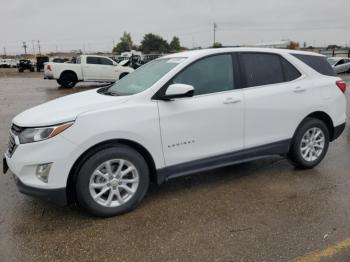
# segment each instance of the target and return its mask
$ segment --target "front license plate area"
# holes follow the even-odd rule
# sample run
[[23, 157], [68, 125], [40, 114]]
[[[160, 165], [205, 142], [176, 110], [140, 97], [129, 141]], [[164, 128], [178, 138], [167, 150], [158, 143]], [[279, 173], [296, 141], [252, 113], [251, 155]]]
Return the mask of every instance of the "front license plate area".
[[4, 156], [3, 159], [3, 173], [6, 174], [9, 168], [7, 162], [6, 158]]

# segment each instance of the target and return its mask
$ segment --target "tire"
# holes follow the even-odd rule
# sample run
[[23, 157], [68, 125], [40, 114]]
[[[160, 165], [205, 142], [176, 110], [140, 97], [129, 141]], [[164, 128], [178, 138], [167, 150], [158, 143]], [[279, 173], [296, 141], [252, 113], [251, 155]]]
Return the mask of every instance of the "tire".
[[57, 81], [56, 79], [57, 84], [61, 86], [62, 84], [58, 78]]
[[70, 72], [66, 72], [61, 75], [59, 79], [60, 85], [66, 88], [73, 88], [76, 84], [78, 82], [77, 78], [75, 74]]
[[30, 72], [34, 72], [35, 71], [33, 67], [32, 69], [31, 67]]
[[291, 147], [289, 152], [288, 157], [290, 161], [295, 167], [303, 169], [310, 169], [316, 166], [322, 161], [326, 154], [328, 150], [330, 138], [329, 130], [324, 122], [318, 119], [312, 118], [306, 118], [300, 125], [297, 130], [292, 141]]
[[21, 73], [25, 70], [22, 69], [17, 70]]
[[[91, 214], [100, 217], [109, 217], [123, 214], [136, 208], [140, 203], [144, 197], [148, 189], [149, 183], [149, 171], [148, 166], [144, 158], [136, 150], [124, 145], [118, 145], [100, 151], [88, 158], [79, 171], [76, 183], [76, 191], [78, 204]], [[107, 172], [108, 160], [115, 177], [111, 180], [111, 173]], [[118, 170], [121, 166], [124, 172], [131, 167], [130, 171], [123, 176]], [[123, 188], [127, 187], [133, 191], [132, 194]], [[134, 182], [128, 184], [125, 179]], [[119, 160], [124, 160], [124, 163], [121, 165]], [[90, 185], [99, 185], [96, 188]], [[118, 174], [121, 176], [118, 179]], [[121, 181], [124, 177], [123, 183]], [[100, 192], [104, 190], [105, 193]], [[96, 197], [96, 200], [92, 197]]]
[[123, 78], [124, 77], [130, 73], [121, 73], [120, 77], [119, 75], [119, 80]]

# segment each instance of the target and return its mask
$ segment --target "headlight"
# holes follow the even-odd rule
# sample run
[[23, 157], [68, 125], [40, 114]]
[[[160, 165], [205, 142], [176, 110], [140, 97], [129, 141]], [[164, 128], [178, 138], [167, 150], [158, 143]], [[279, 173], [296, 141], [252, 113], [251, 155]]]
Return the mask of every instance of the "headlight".
[[25, 128], [19, 135], [19, 140], [21, 144], [36, 142], [48, 139], [53, 137], [62, 132], [68, 128], [73, 125], [73, 122], [68, 122], [70, 123], [65, 123], [54, 126], [45, 127], [31, 128]]

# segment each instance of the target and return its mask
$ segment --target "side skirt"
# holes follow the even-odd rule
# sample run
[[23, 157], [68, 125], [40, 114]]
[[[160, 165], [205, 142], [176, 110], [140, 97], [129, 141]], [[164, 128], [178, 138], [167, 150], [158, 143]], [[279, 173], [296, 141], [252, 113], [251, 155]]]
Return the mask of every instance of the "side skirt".
[[256, 147], [228, 153], [221, 155], [198, 160], [196, 160], [159, 169], [157, 171], [157, 177], [158, 185], [170, 179], [188, 175], [200, 172], [214, 169], [239, 163], [246, 162], [263, 158], [274, 155], [282, 155], [288, 153], [289, 151], [291, 140], [289, 139], [261, 146]]

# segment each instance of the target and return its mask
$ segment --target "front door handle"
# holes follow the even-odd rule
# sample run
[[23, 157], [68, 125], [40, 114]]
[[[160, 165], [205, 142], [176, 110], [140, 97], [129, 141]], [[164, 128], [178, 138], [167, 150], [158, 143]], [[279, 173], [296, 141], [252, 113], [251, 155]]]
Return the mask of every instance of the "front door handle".
[[230, 97], [226, 99], [225, 99], [223, 103], [224, 104], [233, 104], [241, 102], [241, 99], [236, 97]]
[[306, 88], [300, 87], [296, 87], [293, 92], [297, 93], [301, 93], [306, 91]]

